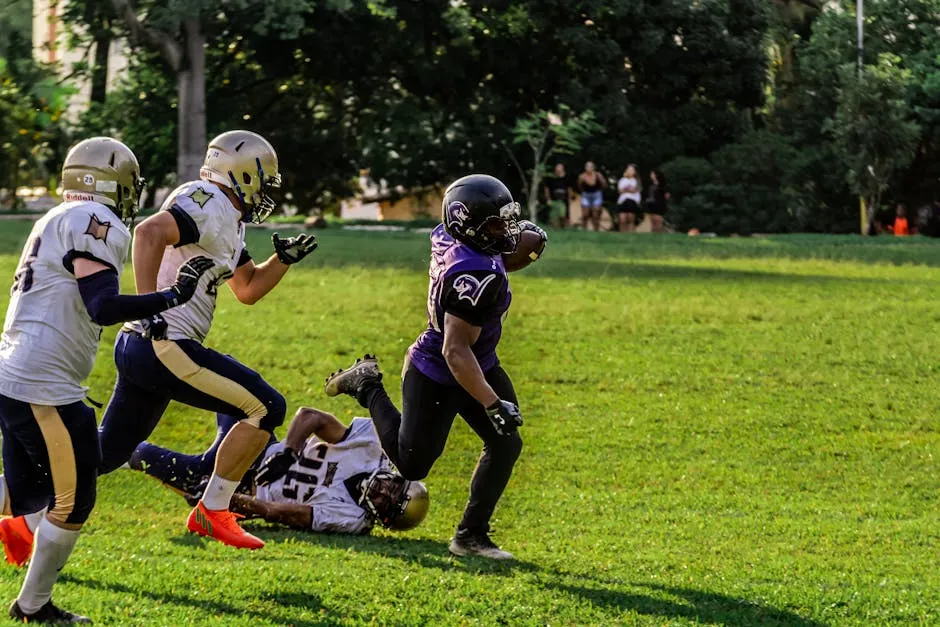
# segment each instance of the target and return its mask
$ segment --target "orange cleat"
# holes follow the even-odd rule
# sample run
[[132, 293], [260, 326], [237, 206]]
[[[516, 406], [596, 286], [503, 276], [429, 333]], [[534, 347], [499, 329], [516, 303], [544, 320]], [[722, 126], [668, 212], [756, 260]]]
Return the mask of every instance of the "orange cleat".
[[238, 524], [235, 515], [228, 510], [207, 510], [201, 500], [190, 514], [187, 523], [187, 527], [190, 532], [203, 536], [208, 536], [230, 546], [252, 550], [259, 549], [264, 546], [264, 542], [255, 536], [243, 530]]
[[3, 545], [6, 561], [10, 564], [17, 566], [22, 566], [30, 559], [34, 537], [27, 525], [23, 516], [18, 517], [7, 517], [0, 519], [0, 541]]

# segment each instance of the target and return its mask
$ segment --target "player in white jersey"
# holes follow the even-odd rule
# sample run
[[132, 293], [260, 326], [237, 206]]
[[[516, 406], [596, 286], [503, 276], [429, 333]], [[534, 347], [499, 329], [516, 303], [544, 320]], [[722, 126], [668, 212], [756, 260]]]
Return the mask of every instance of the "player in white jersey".
[[[331, 414], [307, 407], [299, 409], [289, 426], [286, 438], [278, 443], [273, 439], [259, 459], [264, 458], [253, 475], [254, 481], [246, 480], [232, 501], [232, 510], [249, 517], [255, 517], [307, 531], [358, 534], [369, 533], [376, 522], [394, 530], [406, 530], [417, 526], [425, 516], [429, 505], [426, 487], [420, 482], [409, 482], [394, 470], [383, 452], [371, 418], [354, 418], [348, 428]], [[235, 423], [230, 417], [220, 415], [217, 438], [210, 448], [200, 455], [187, 455], [145, 442], [138, 446], [130, 460], [131, 468], [155, 477], [192, 501], [203, 490], [211, 472], [218, 446]]]
[[[124, 327], [116, 340], [115, 351], [118, 379], [101, 425], [102, 473], [110, 472], [127, 462], [134, 450], [155, 428], [170, 400], [234, 417], [238, 422], [220, 446], [213, 475], [202, 498], [186, 521], [189, 530], [240, 548], [259, 549], [265, 543], [240, 528], [229, 509], [230, 499], [241, 479], [286, 415], [286, 400], [257, 373], [231, 357], [202, 345], [211, 325], [219, 287], [226, 282], [240, 302], [253, 305], [275, 287], [290, 268], [316, 248], [315, 238], [305, 235], [284, 239], [273, 236], [275, 253], [263, 263], [255, 265], [244, 245], [244, 221], [262, 222], [276, 206], [269, 192], [280, 185], [277, 155], [265, 138], [248, 131], [230, 131], [211, 140], [199, 180], [185, 183], [171, 193], [158, 213], [142, 222], [135, 231], [133, 258], [137, 289], [140, 294], [162, 289], [180, 264], [199, 254], [214, 260], [216, 267], [203, 278], [193, 299], [182, 309]], [[145, 334], [145, 325], [165, 332]]]
[[16, 272], [0, 345], [0, 417], [4, 474], [0, 479], [0, 498], [3, 514], [17, 517], [0, 519], [0, 535], [8, 561], [21, 565], [30, 557], [30, 547], [36, 543], [22, 589], [10, 609], [10, 617], [26, 622], [78, 623], [90, 620], [56, 607], [51, 601], [52, 589], [95, 502], [99, 454], [95, 412], [83, 402], [87, 390], [82, 384], [93, 368], [102, 326], [153, 315], [191, 299], [201, 275], [213, 265], [203, 257], [183, 265], [162, 291], [142, 296], [120, 295], [118, 280], [130, 245], [130, 232], [122, 221], [135, 216], [141, 183], [138, 161], [129, 148], [115, 139], [100, 137], [80, 142], [68, 152], [61, 175], [65, 202], [52, 209], [34, 224]]

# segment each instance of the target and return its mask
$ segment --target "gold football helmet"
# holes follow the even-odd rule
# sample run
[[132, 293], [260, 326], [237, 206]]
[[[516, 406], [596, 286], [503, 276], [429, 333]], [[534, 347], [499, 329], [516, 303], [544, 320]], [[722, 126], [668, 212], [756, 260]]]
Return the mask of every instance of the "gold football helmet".
[[426, 516], [429, 508], [429, 497], [427, 487], [421, 481], [409, 481], [399, 474], [385, 470], [377, 470], [361, 482], [361, 495], [359, 503], [369, 514], [374, 519], [387, 528], [399, 531], [409, 530], [419, 525]]
[[269, 142], [256, 133], [244, 130], [234, 130], [222, 134], [214, 138], [209, 144], [204, 164], [200, 171], [200, 177], [204, 180], [231, 188], [241, 201], [244, 217], [254, 223], [262, 223], [276, 207], [275, 202], [268, 193], [273, 189], [279, 188], [281, 184], [277, 154]]
[[63, 200], [70, 201], [82, 200], [98, 202], [109, 207], [123, 220], [131, 220], [137, 214], [140, 195], [144, 182], [140, 175], [139, 163], [133, 152], [124, 143], [109, 137], [94, 137], [79, 142], [67, 153], [62, 172]]

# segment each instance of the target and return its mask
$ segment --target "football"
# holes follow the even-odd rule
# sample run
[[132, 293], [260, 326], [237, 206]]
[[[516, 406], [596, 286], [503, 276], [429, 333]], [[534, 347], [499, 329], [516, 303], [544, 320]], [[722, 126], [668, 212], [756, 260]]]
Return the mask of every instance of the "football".
[[538, 233], [531, 231], [522, 231], [519, 236], [519, 242], [516, 251], [510, 254], [503, 254], [504, 265], [509, 273], [523, 269], [538, 259], [544, 250], [545, 244]]

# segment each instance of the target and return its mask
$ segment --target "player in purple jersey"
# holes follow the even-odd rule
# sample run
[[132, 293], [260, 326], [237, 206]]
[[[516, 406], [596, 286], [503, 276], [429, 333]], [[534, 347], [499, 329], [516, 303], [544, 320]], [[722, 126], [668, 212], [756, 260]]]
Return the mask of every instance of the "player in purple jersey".
[[339, 371], [326, 380], [327, 395], [349, 394], [370, 411], [385, 452], [407, 480], [424, 479], [442, 452], [455, 416], [459, 413], [484, 442], [483, 452], [472, 479], [469, 502], [449, 549], [455, 555], [477, 555], [498, 559], [512, 559], [512, 555], [496, 546], [489, 537], [489, 522], [523, 446], [517, 428], [523, 423], [511, 379], [500, 366], [496, 353], [504, 319], [512, 299], [503, 255], [515, 252], [521, 230], [535, 230], [545, 239], [544, 232], [532, 223], [516, 221], [519, 207], [504, 184], [489, 175], [471, 175], [455, 181], [446, 189], [442, 209], [442, 222], [431, 234], [430, 286], [427, 306], [429, 325], [408, 351], [403, 372], [403, 412], [398, 411], [383, 388], [376, 358], [367, 355], [347, 370]]

